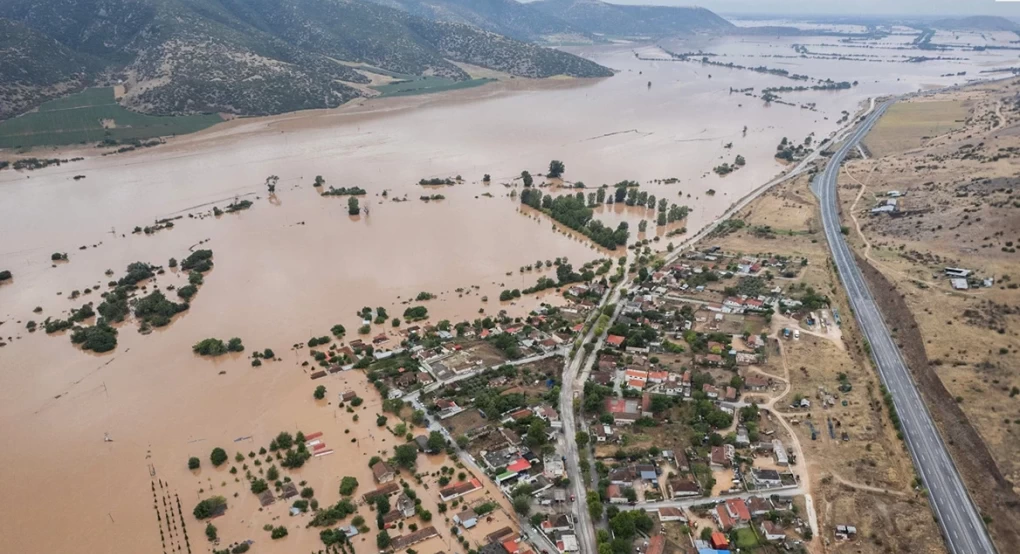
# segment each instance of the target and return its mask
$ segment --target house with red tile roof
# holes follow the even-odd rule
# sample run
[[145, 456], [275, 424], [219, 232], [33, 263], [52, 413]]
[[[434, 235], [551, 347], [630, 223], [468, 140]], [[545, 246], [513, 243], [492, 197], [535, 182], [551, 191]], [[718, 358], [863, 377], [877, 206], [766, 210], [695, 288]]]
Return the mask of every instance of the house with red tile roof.
[[723, 550], [728, 550], [729, 546], [728, 540], [724, 534], [719, 532], [713, 532], [710, 538], [710, 543], [713, 548]]
[[625, 337], [617, 335], [608, 335], [605, 340], [606, 344], [618, 348], [620, 348], [624, 345]]
[[725, 507], [728, 514], [733, 520], [735, 527], [742, 527], [747, 525], [751, 520], [751, 515], [744, 500], [740, 498], [733, 498], [726, 500]]

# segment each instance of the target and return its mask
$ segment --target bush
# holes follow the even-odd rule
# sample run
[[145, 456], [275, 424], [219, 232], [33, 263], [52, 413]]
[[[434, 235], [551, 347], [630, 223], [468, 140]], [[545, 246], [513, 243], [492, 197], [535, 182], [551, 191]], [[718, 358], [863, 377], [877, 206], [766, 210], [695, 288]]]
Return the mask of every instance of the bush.
[[216, 467], [218, 467], [227, 461], [228, 457], [224, 449], [217, 447], [212, 450], [210, 456], [210, 460], [212, 464]]
[[282, 538], [288, 536], [288, 531], [286, 527], [282, 526], [278, 526], [273, 528], [271, 532], [271, 538], [274, 540]]
[[313, 393], [313, 397], [318, 400], [324, 399], [326, 394], [326, 387], [322, 385], [318, 385]]
[[188, 461], [188, 468], [191, 470], [195, 470], [200, 468], [200, 459], [197, 457], [190, 457]]
[[227, 346], [227, 350], [231, 352], [240, 352], [244, 350], [244, 347], [240, 338], [235, 337], [228, 340]]
[[4, 281], [9, 280], [12, 278], [12, 273], [8, 270], [2, 270], [4, 271], [0, 271], [0, 282]]
[[205, 533], [209, 541], [213, 542], [217, 540], [217, 529], [211, 522], [206, 524]]

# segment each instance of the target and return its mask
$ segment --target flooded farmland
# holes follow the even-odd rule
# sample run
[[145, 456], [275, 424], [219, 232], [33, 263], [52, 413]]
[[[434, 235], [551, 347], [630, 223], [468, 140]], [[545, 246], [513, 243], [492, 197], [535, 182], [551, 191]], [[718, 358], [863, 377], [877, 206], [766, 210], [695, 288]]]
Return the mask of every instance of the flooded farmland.
[[[244, 481], [206, 463], [211, 448], [221, 446], [231, 455], [257, 450], [280, 431], [323, 432], [335, 455], [313, 459], [295, 474], [332, 504], [340, 476], [357, 476], [363, 493], [374, 486], [367, 460], [399, 443], [372, 423], [382, 401], [357, 370], [325, 379], [331, 396], [350, 388], [365, 398], [361, 421], [326, 403], [313, 401], [305, 354], [290, 347], [342, 323], [353, 339], [361, 306], [381, 306], [398, 315], [420, 291], [438, 295], [425, 303], [432, 319], [469, 320], [506, 309], [515, 316], [557, 296], [525, 297], [515, 305], [497, 302], [500, 289], [529, 287], [541, 274], [520, 267], [565, 256], [576, 266], [599, 257], [624, 255], [597, 249], [585, 238], [555, 231], [548, 217], [520, 208], [511, 191], [520, 191], [519, 172], [543, 173], [552, 158], [566, 162], [565, 180], [596, 186], [634, 179], [650, 194], [692, 208], [684, 224], [691, 235], [724, 212], [729, 205], [785, 169], [773, 157], [781, 138], [820, 140], [840, 128], [843, 112], [858, 113], [867, 98], [965, 82], [1011, 62], [1009, 51], [953, 52], [944, 60], [908, 63], [910, 37], [893, 35], [864, 49], [833, 38], [731, 39], [661, 45], [672, 52], [703, 51], [718, 54], [717, 61], [782, 68], [819, 79], [859, 81], [852, 89], [781, 94], [790, 105], [766, 102], [733, 90], [787, 86], [791, 81], [774, 75], [672, 60], [654, 44], [570, 48], [620, 72], [598, 81], [508, 81], [442, 95], [363, 100], [336, 110], [236, 120], [152, 149], [104, 157], [84, 150], [82, 161], [30, 172], [0, 171], [0, 267], [15, 275], [0, 293], [0, 438], [4, 439], [0, 531], [6, 551], [160, 552], [160, 527], [150, 499], [154, 480], [168, 483], [184, 509], [192, 551], [209, 550], [189, 511], [199, 499], [215, 493], [229, 498], [228, 514], [215, 522], [224, 538], [256, 540], [258, 553], [321, 549], [317, 533], [291, 521], [284, 502], [260, 512]], [[94, 297], [70, 298], [72, 291], [104, 285], [133, 261], [163, 265], [199, 244], [215, 251], [215, 265], [187, 310], [169, 326], [143, 336], [132, 323], [122, 325], [115, 351], [97, 356], [74, 347], [64, 333], [26, 332], [26, 321], [60, 316]], [[243, 353], [207, 359], [192, 355], [191, 345], [207, 337], [236, 337], [250, 350], [272, 348], [280, 359], [254, 368]], [[321, 197], [311, 185], [318, 174], [332, 187], [364, 187], [360, 216], [348, 216], [346, 197]], [[616, 205], [596, 209], [596, 217], [612, 225], [627, 220], [635, 239], [638, 220], [654, 218], [654, 211]], [[272, 543], [262, 526], [289, 522], [292, 536], [284, 543]], [[169, 269], [146, 286], [186, 285], [185, 272]], [[147, 236], [132, 229], [178, 215], [174, 227]], [[792, 47], [799, 39], [812, 52], [845, 55], [847, 59], [799, 58]], [[255, 205], [237, 214], [209, 215], [238, 197]], [[721, 178], [712, 169], [740, 154], [744, 167]], [[421, 188], [419, 179], [460, 176], [463, 184]], [[434, 524], [443, 532], [432, 550], [449, 549], [448, 525], [438, 516]], [[360, 554], [378, 550], [369, 534], [353, 543]], [[445, 462], [421, 457], [422, 469], [435, 472]], [[264, 180], [279, 175], [275, 196], [267, 197]], [[189, 455], [204, 460], [197, 473], [185, 467]], [[67, 252], [69, 262], [52, 263], [53, 252]], [[422, 194], [442, 194], [446, 199], [423, 203]], [[372, 335], [394, 331], [386, 324], [373, 326]], [[483, 529], [511, 521], [505, 513]]]

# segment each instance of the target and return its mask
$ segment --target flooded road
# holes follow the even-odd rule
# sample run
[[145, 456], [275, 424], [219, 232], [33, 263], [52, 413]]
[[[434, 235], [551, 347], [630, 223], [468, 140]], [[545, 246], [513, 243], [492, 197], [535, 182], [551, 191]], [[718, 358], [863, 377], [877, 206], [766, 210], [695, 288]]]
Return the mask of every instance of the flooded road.
[[[0, 286], [0, 425], [3, 501], [0, 512], [4, 551], [160, 552], [161, 541], [152, 503], [150, 468], [180, 496], [193, 552], [210, 549], [189, 510], [211, 492], [229, 497], [228, 516], [216, 523], [227, 540], [257, 539], [257, 553], [321, 549], [317, 534], [288, 519], [285, 502], [259, 513], [254, 496], [229, 473], [208, 466], [209, 450], [220, 445], [231, 455], [256, 449], [281, 430], [324, 431], [337, 454], [314, 460], [299, 472], [328, 504], [336, 501], [339, 476], [357, 475], [364, 491], [372, 485], [366, 459], [397, 444], [395, 437], [371, 438], [380, 401], [357, 372], [325, 382], [332, 396], [348, 387], [364, 391], [363, 422], [313, 401], [305, 353], [290, 347], [343, 323], [353, 339], [361, 306], [382, 306], [399, 316], [406, 300], [425, 290], [439, 297], [426, 303], [433, 321], [471, 319], [506, 308], [517, 316], [551, 296], [503, 307], [496, 299], [502, 288], [527, 288], [540, 274], [519, 267], [566, 256], [575, 266], [607, 254], [585, 240], [552, 231], [550, 220], [521, 210], [510, 194], [522, 169], [542, 174], [552, 158], [566, 162], [565, 179], [592, 187], [628, 179], [642, 182], [642, 190], [692, 208], [685, 225], [691, 235], [734, 202], [784, 169], [772, 156], [783, 136], [799, 142], [813, 132], [817, 141], [838, 129], [843, 110], [854, 114], [865, 98], [963, 82], [967, 77], [940, 75], [1008, 64], [1008, 54], [967, 53], [968, 60], [908, 64], [890, 61], [903, 50], [867, 51], [889, 57], [887, 62], [804, 60], [761, 56], [792, 55], [791, 40], [727, 41], [668, 45], [674, 51], [704, 48], [738, 64], [782, 67], [814, 77], [861, 81], [851, 90], [789, 93], [782, 98], [817, 110], [764, 102], [729, 90], [790, 85], [782, 77], [684, 62], [638, 60], [634, 55], [662, 56], [656, 47], [621, 46], [572, 49], [620, 71], [615, 77], [596, 81], [509, 81], [444, 95], [367, 100], [336, 110], [231, 122], [153, 149], [105, 157], [86, 150], [84, 161], [32, 172], [0, 171], [0, 268], [14, 272], [13, 282]], [[104, 356], [82, 353], [64, 336], [25, 331], [26, 321], [62, 316], [99, 294], [69, 300], [70, 292], [104, 284], [135, 260], [163, 266], [206, 239], [216, 264], [187, 311], [170, 326], [143, 337], [133, 322], [121, 325], [117, 350]], [[271, 348], [283, 359], [254, 369], [244, 354], [204, 360], [191, 354], [191, 345], [206, 337], [241, 337], [248, 350]], [[330, 185], [367, 188], [361, 216], [348, 216], [346, 197], [320, 197], [311, 184], [317, 174]], [[653, 212], [613, 205], [595, 210], [605, 223], [630, 222], [634, 238], [638, 220], [654, 218]], [[255, 202], [250, 211], [191, 219], [240, 196]], [[182, 214], [174, 228], [148, 236], [130, 233], [134, 227]], [[462, 175], [465, 183], [437, 189], [417, 186], [418, 179]], [[747, 159], [744, 168], [720, 178], [711, 169], [740, 155]], [[169, 270], [147, 286], [185, 285], [187, 275]], [[290, 525], [291, 537], [273, 543], [261, 526]], [[279, 175], [275, 198], [267, 199], [264, 180]], [[376, 550], [373, 531], [356, 549], [363, 554]], [[189, 455], [204, 460], [197, 475], [185, 467]], [[52, 252], [68, 252], [70, 262], [52, 265]], [[447, 199], [425, 204], [418, 196], [438, 193]], [[675, 184], [650, 184], [650, 180], [676, 178]], [[388, 323], [372, 333], [393, 332]], [[61, 520], [58, 533], [47, 521]]]

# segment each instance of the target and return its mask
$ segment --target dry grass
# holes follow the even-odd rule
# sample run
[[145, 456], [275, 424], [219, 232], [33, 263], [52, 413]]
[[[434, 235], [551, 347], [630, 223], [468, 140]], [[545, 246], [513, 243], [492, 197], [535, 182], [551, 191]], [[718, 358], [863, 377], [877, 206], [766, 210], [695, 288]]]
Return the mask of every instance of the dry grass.
[[[782, 340], [792, 390], [777, 406], [779, 412], [796, 413], [786, 407], [798, 393], [812, 401], [812, 408], [796, 418], [801, 422], [793, 428], [802, 446], [811, 481], [822, 532], [831, 552], [879, 553], [891, 551], [945, 552], [926, 500], [911, 489], [914, 472], [905, 447], [897, 437], [878, 393], [879, 381], [867, 358], [844, 294], [830, 268], [828, 247], [821, 232], [816, 199], [810, 191], [807, 176], [774, 188], [736, 216], [748, 223], [744, 229], [711, 241], [727, 251], [808, 257], [809, 263], [794, 280], [776, 278], [775, 282], [785, 285], [802, 282], [829, 296], [843, 317], [843, 348], [830, 340], [802, 333], [800, 341]], [[862, 531], [858, 540], [846, 543], [832, 542], [834, 526], [841, 524], [855, 525]], [[761, 370], [776, 376], [784, 375], [783, 357], [777, 349], [770, 349], [769, 361]], [[823, 410], [816, 396], [820, 386], [837, 396], [836, 406]], [[898, 495], [840, 486], [834, 475], [854, 485], [898, 491]], [[839, 393], [839, 373], [846, 373], [854, 388], [849, 393]], [[826, 423], [832, 417], [837, 439], [831, 439]], [[771, 226], [773, 234], [756, 232], [755, 227]], [[808, 420], [816, 427], [816, 440], [812, 440]], [[840, 435], [845, 429], [851, 440], [843, 442]], [[782, 426], [769, 424], [782, 435]]]
[[962, 100], [930, 100], [928, 101], [906, 102], [896, 103], [888, 109], [865, 140], [864, 144], [871, 153], [879, 157], [908, 150], [922, 146], [927, 138], [943, 134], [952, 129], [961, 127], [968, 114], [968, 106]]

